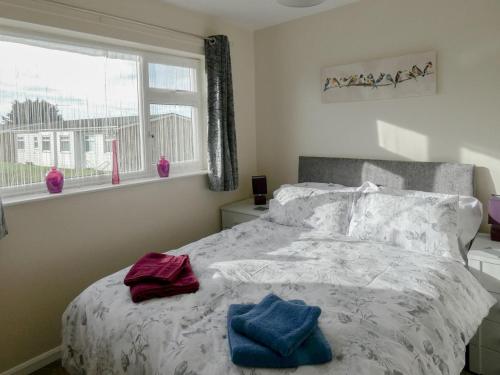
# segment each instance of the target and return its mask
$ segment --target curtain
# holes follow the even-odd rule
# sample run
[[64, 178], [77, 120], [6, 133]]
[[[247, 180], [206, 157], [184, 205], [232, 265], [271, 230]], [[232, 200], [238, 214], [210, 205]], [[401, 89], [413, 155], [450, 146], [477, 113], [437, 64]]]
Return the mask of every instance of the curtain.
[[8, 232], [7, 229], [5, 218], [5, 216], [1, 199], [0, 197], [0, 239], [7, 235]]
[[238, 188], [238, 171], [236, 137], [234, 113], [230, 49], [227, 36], [217, 35], [206, 38], [204, 42], [207, 78], [208, 84], [208, 152], [209, 186], [210, 190], [217, 191], [230, 191]]

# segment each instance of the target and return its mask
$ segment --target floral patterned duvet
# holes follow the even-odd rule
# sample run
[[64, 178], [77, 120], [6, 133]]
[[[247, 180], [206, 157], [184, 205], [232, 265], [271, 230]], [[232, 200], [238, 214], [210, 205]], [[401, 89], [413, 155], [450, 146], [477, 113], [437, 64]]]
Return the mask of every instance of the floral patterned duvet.
[[[443, 375], [460, 373], [465, 361], [465, 346], [472, 337], [494, 301], [460, 262], [392, 247], [386, 244], [361, 241], [314, 231], [310, 229], [284, 226], [258, 219], [211, 236], [169, 253], [190, 255], [192, 266], [200, 281], [201, 287], [197, 293], [147, 301], [135, 305], [123, 280], [128, 268], [96, 282], [80, 294], [68, 307], [63, 316], [63, 365], [72, 374], [170, 374], [174, 375], [229, 374], [341, 374], [368, 375], [432, 374]], [[229, 357], [226, 330], [226, 313], [230, 303], [256, 303], [270, 291], [286, 299], [300, 299], [321, 307], [320, 326], [333, 348], [334, 360], [328, 364], [283, 370], [241, 368], [233, 365]]]

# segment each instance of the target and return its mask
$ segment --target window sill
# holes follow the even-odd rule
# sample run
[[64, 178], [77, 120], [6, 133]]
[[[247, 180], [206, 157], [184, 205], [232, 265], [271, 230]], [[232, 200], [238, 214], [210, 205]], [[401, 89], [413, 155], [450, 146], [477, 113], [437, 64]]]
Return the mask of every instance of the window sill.
[[205, 169], [200, 171], [187, 173], [181, 173], [169, 176], [168, 178], [162, 178], [158, 177], [126, 180], [117, 185], [108, 184], [87, 186], [76, 188], [69, 188], [58, 194], [40, 193], [26, 195], [7, 197], [2, 199], [3, 205], [7, 207], [25, 204], [33, 202], [62, 198], [63, 197], [108, 190], [120, 189], [133, 186], [162, 182], [168, 182], [169, 180], [188, 177], [209, 174]]

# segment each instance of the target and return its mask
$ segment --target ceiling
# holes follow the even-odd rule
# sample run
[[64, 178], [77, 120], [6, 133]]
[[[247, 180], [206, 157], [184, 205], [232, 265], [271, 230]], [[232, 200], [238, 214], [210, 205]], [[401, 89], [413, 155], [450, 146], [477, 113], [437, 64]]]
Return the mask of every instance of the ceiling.
[[323, 3], [316, 6], [305, 8], [292, 8], [283, 6], [277, 3], [276, 0], [162, 0], [163, 2], [184, 8], [208, 14], [221, 17], [248, 29], [255, 30], [267, 27], [305, 16], [310, 15], [328, 10], [358, 1], [359, 0], [327, 0]]

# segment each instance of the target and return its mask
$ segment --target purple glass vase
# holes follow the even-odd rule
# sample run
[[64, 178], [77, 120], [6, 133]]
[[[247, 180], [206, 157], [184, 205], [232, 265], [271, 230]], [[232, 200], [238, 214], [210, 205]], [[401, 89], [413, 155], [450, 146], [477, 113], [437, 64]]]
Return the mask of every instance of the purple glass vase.
[[64, 177], [62, 172], [58, 170], [54, 165], [46, 175], [46, 178], [45, 178], [48, 191], [51, 194], [61, 193], [63, 189], [64, 181]]
[[166, 156], [161, 156], [160, 159], [157, 164], [157, 171], [159, 176], [162, 177], [168, 177], [169, 175], [169, 171], [170, 165], [169, 161], [164, 157]]

